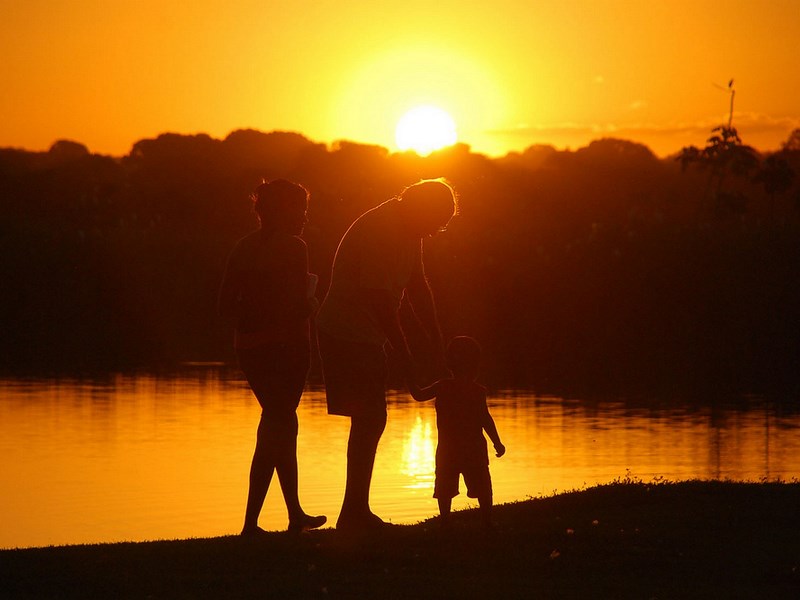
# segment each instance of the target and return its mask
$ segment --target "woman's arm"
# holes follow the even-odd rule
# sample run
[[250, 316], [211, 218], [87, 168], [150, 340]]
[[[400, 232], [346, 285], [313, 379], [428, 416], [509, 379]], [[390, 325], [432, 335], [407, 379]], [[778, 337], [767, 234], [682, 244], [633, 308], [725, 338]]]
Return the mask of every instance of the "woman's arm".
[[236, 267], [236, 257], [237, 251], [235, 248], [227, 260], [218, 296], [217, 309], [219, 315], [223, 317], [228, 317], [237, 316], [237, 309], [239, 296], [241, 292], [241, 279], [239, 276], [240, 272]]
[[308, 256], [307, 247], [304, 241], [298, 237], [292, 236], [284, 241], [279, 251], [284, 260], [286, 279], [285, 283], [286, 289], [287, 308], [292, 315], [302, 319], [308, 318], [314, 311], [317, 305], [315, 297], [308, 298]]

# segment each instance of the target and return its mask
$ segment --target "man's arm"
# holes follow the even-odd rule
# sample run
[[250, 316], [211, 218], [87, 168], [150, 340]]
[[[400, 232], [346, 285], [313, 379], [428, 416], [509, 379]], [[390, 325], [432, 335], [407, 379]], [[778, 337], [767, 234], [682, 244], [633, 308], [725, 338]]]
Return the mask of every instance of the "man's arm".
[[443, 363], [443, 342], [433, 295], [421, 264], [414, 272], [406, 287], [406, 293], [417, 318], [426, 332], [434, 347], [438, 359]]
[[410, 376], [412, 360], [405, 336], [400, 325], [397, 304], [388, 290], [361, 288], [360, 292], [364, 297], [365, 301], [370, 305], [373, 314], [392, 347], [394, 353], [400, 362], [404, 373]]
[[408, 389], [413, 399], [419, 402], [434, 399], [437, 395], [436, 389], [438, 385], [435, 383], [429, 386], [422, 388], [417, 385], [413, 380], [409, 379], [407, 382]]

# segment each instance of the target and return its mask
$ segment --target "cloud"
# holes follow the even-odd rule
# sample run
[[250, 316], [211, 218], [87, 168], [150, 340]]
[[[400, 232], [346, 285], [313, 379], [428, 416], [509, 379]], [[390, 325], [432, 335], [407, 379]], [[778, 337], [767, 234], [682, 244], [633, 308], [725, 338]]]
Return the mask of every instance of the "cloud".
[[748, 112], [739, 113], [735, 112], [733, 122], [736, 127], [741, 131], [746, 129], [752, 132], [761, 132], [792, 131], [800, 127], [800, 118], [794, 117], [775, 117], [758, 113]]
[[[717, 117], [711, 117], [693, 122], [681, 122], [664, 124], [644, 123], [588, 123], [566, 122], [540, 125], [521, 124], [513, 128], [491, 130], [490, 134], [501, 136], [531, 136], [564, 135], [631, 134], [653, 136], [673, 136], [698, 135], [704, 141], [713, 128], [727, 123], [727, 115]], [[770, 133], [789, 132], [800, 127], [800, 118], [790, 117], [777, 117], [756, 113], [734, 113], [733, 124], [739, 132]], [[647, 104], [638, 100], [632, 104], [630, 108], [638, 108]]]
[[[521, 147], [527, 144], [544, 143], [562, 146], [583, 145], [600, 138], [611, 137], [644, 143], [658, 154], [667, 155], [689, 145], [703, 146], [710, 136], [713, 128], [727, 124], [728, 115], [721, 114], [692, 122], [676, 122], [661, 124], [646, 122], [633, 122], [621, 123], [605, 122], [591, 123], [565, 122], [545, 124], [520, 124], [515, 127], [486, 131], [488, 136], [503, 140], [502, 144]], [[734, 114], [733, 123], [745, 143], [763, 150], [778, 149], [794, 129], [800, 128], [800, 117], [778, 117], [757, 113], [738, 113]]]

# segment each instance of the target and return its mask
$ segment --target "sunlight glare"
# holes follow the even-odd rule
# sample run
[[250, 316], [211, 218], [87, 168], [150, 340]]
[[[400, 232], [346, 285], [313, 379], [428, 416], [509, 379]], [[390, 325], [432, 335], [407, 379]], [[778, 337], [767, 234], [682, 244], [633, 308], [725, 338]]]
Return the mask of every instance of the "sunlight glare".
[[423, 105], [411, 109], [398, 121], [395, 134], [396, 144], [401, 151], [412, 150], [421, 156], [425, 156], [436, 150], [452, 145], [456, 142], [457, 138], [455, 122], [447, 112], [435, 106]]
[[431, 422], [422, 420], [418, 415], [414, 425], [403, 444], [402, 460], [403, 464], [402, 473], [414, 478], [414, 482], [410, 487], [420, 489], [432, 488], [433, 482], [433, 477], [435, 470], [435, 444], [432, 434]]

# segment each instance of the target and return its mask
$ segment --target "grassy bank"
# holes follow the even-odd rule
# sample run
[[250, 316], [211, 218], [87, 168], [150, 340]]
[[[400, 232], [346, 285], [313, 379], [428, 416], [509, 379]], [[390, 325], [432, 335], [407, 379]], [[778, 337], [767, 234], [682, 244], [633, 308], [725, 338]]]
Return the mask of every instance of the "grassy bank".
[[0, 551], [0, 597], [15, 598], [455, 598], [800, 598], [800, 483], [743, 483], [709, 482], [660, 483], [620, 482], [573, 492], [496, 507], [496, 527], [488, 532], [481, 528], [474, 510], [457, 513], [453, 528], [443, 532], [435, 519], [411, 526], [398, 526], [371, 536], [345, 535], [329, 529], [293, 537], [285, 533], [273, 533], [260, 540], [244, 540], [234, 537]]

